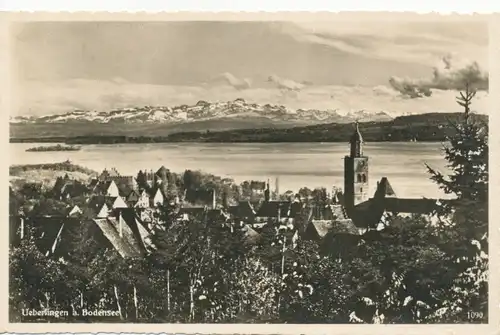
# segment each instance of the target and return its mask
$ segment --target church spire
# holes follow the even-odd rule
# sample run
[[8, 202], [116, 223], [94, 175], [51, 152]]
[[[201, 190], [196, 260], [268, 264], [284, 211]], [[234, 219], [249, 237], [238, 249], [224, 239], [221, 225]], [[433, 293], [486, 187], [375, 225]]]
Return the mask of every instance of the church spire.
[[359, 129], [359, 123], [356, 119], [355, 125], [355, 129], [354, 132], [351, 137], [350, 141], [351, 153], [351, 157], [362, 157], [363, 155], [363, 149], [362, 147], [364, 142], [361, 133]]

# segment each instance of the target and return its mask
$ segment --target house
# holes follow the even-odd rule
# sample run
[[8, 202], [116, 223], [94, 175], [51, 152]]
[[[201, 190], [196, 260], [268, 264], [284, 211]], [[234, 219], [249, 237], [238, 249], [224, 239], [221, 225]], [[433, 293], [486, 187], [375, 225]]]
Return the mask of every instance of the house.
[[260, 195], [264, 194], [265, 188], [266, 190], [266, 184], [265, 182], [257, 181], [251, 181], [250, 184], [250, 188], [254, 194]]
[[359, 230], [350, 219], [330, 220], [318, 220], [313, 219], [309, 223], [303, 235], [304, 239], [316, 241], [320, 241], [328, 235], [326, 234], [344, 234], [359, 235], [360, 231]]
[[76, 180], [69, 179], [67, 173], [64, 178], [62, 177], [58, 177], [54, 186], [52, 190], [52, 194], [54, 198], [61, 200], [67, 200], [69, 199], [83, 196], [89, 193], [89, 188], [82, 183]]
[[141, 189], [138, 193], [138, 198], [134, 205], [135, 208], [149, 208], [151, 200], [150, 199], [150, 195], [145, 189]]
[[149, 193], [150, 204], [150, 207], [156, 207], [159, 205], [163, 205], [167, 197], [162, 187], [160, 186], [156, 186], [151, 189]]
[[132, 176], [117, 176], [115, 177], [111, 177], [107, 180], [111, 180], [114, 181], [117, 186], [121, 196], [125, 196], [129, 194], [130, 192], [134, 190], [138, 190], [138, 184], [136, 178]]
[[[120, 255], [125, 258], [141, 257], [146, 254], [151, 247], [150, 237], [148, 232], [133, 210], [129, 208], [115, 210], [110, 216], [103, 218], [97, 218], [75, 221], [66, 220], [53, 226], [57, 229], [52, 229], [52, 233], [44, 238], [45, 245], [43, 250], [47, 250], [46, 255], [52, 255], [64, 258], [71, 249], [71, 235], [75, 235], [75, 231], [85, 231], [95, 241], [94, 248], [96, 253], [109, 249], [114, 250]], [[47, 226], [46, 221], [44, 226]]]
[[264, 201], [257, 211], [255, 215], [255, 224], [263, 223], [267, 223], [271, 220], [275, 220], [281, 224], [294, 224], [296, 219], [298, 218], [301, 213], [305, 205], [298, 201], [272, 201]]
[[118, 197], [120, 196], [120, 192], [118, 187], [114, 181], [113, 180], [110, 180], [106, 181], [101, 181], [95, 185], [95, 186], [92, 193], [96, 195], [101, 195], [111, 197]]
[[100, 175], [99, 174], [98, 180], [102, 182], [104, 181], [108, 181], [111, 178], [115, 177], [119, 177], [120, 175], [116, 169], [114, 168], [109, 169], [111, 170], [104, 169]]
[[124, 196], [123, 197], [128, 206], [132, 208], [135, 207], [139, 200], [140, 196], [139, 191], [133, 190], [131, 190], [129, 194]]
[[101, 218], [108, 217], [113, 210], [119, 208], [126, 208], [128, 207], [124, 200], [120, 197], [115, 197], [105, 196], [99, 195], [101, 196], [93, 196], [89, 201], [87, 207], [90, 212], [88, 212], [88, 216], [92, 218]]
[[242, 201], [236, 205], [230, 206], [227, 210], [230, 215], [235, 222], [253, 223], [256, 215], [256, 211], [250, 201]]

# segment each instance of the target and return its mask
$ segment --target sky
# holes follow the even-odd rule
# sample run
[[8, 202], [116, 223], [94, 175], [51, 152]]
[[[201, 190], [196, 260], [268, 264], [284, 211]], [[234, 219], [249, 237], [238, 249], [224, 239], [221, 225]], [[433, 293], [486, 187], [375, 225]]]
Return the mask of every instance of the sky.
[[79, 109], [104, 111], [118, 108], [151, 105], [175, 106], [182, 104], [195, 104], [198, 100], [225, 101], [243, 98], [249, 102], [279, 104], [295, 109], [336, 109], [342, 113], [353, 110], [384, 111], [396, 115], [436, 111], [457, 111], [454, 97], [464, 78], [472, 78], [480, 91], [475, 107], [482, 110], [487, 96], [488, 78], [488, 27], [487, 22], [468, 18], [463, 20], [375, 21], [286, 21], [230, 21], [225, 22], [195, 21], [173, 22], [36, 22], [15, 24], [11, 32], [11, 77], [14, 96], [11, 115], [38, 115], [57, 114]]

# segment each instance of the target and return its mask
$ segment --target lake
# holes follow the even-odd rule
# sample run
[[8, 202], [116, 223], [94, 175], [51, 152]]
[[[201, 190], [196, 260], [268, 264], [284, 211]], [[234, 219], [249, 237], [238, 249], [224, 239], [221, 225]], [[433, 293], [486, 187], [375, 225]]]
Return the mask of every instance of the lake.
[[[61, 162], [68, 159], [72, 162], [99, 171], [108, 168], [114, 167], [123, 175], [136, 175], [139, 170], [150, 169], [156, 170], [162, 165], [177, 173], [189, 169], [197, 169], [224, 177], [230, 177], [239, 182], [252, 179], [261, 180], [270, 179], [272, 189], [276, 177], [279, 177], [280, 192], [291, 190], [295, 191], [304, 186], [311, 188], [322, 186], [330, 190], [335, 185], [343, 188], [343, 157], [350, 151], [347, 143], [208, 143], [171, 143], [137, 144], [86, 145], [79, 151], [45, 152], [26, 152], [26, 148], [51, 144], [27, 143], [10, 143], [10, 164], [31, 164]], [[442, 171], [446, 169], [441, 143], [395, 142], [365, 143], [364, 152], [369, 158], [369, 171], [370, 195], [375, 191], [377, 181], [386, 175], [398, 197], [438, 197], [444, 195], [430, 179], [424, 163]]]

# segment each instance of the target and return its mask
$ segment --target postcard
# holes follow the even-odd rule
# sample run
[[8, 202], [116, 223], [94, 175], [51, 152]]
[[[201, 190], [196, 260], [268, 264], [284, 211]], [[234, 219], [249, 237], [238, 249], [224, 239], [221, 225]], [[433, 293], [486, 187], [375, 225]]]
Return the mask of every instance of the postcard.
[[4, 278], [7, 289], [3, 302], [7, 317], [4, 329], [16, 331], [228, 333], [269, 333], [394, 332], [491, 332], [498, 328], [499, 295], [493, 283], [497, 266], [488, 265], [498, 249], [498, 232], [489, 225], [490, 148], [490, 75], [493, 71], [491, 17], [486, 15], [424, 15], [377, 13], [143, 14], [58, 14], [9, 15], [6, 45], [8, 134], [8, 219]]

